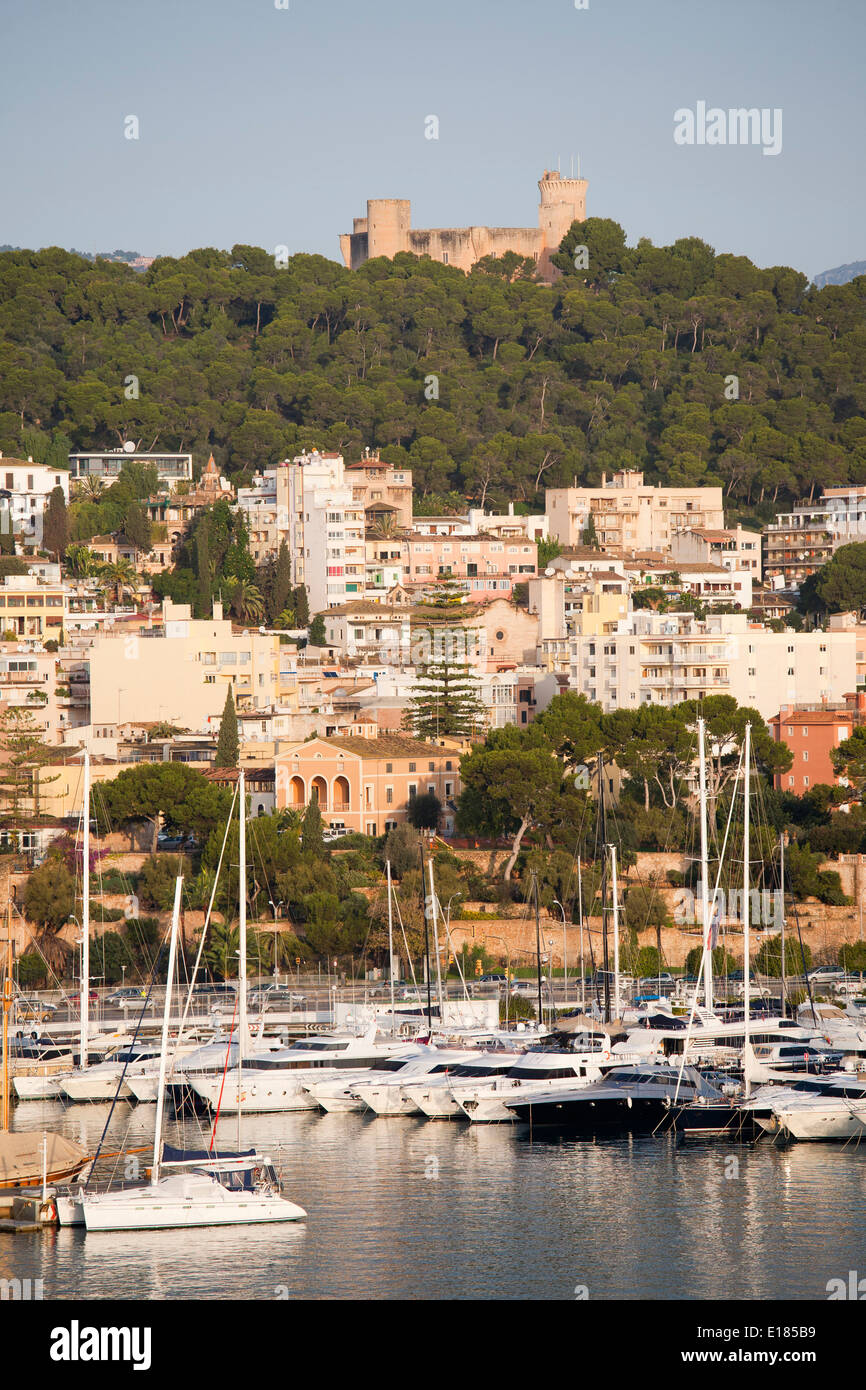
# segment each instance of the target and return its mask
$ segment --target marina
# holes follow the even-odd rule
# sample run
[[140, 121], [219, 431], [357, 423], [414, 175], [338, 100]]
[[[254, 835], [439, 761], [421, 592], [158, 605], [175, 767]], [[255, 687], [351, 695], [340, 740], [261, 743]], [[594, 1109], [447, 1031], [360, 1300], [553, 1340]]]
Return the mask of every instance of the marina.
[[[252, 1117], [243, 1130], [247, 1142], [268, 1153], [307, 1212], [307, 1221], [263, 1228], [199, 1228], [192, 1245], [187, 1231], [89, 1233], [78, 1227], [54, 1227], [0, 1239], [0, 1277], [43, 1278], [46, 1299], [455, 1299], [575, 1299], [575, 1285], [586, 1285], [591, 1299], [825, 1299], [828, 1279], [861, 1265], [866, 1233], [866, 1145], [797, 1144], [781, 1149], [765, 1138], [756, 1145], [678, 1142], [673, 1135], [579, 1140], [517, 1126], [440, 1124], [419, 1119], [307, 1113]], [[108, 1113], [105, 1104], [67, 1108], [55, 1101], [17, 1108], [16, 1123], [52, 1127], [93, 1151]], [[107, 1139], [113, 1150], [152, 1143], [153, 1108], [118, 1105]], [[190, 1130], [168, 1119], [165, 1136], [170, 1143], [190, 1142]], [[218, 1131], [220, 1145], [235, 1146], [234, 1118]]]

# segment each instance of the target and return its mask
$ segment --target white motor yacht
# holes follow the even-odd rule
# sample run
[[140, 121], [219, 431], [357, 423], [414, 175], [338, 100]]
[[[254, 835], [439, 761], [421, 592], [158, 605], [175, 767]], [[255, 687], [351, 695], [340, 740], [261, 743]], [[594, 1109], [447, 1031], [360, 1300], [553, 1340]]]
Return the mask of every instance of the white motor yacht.
[[277, 1113], [317, 1108], [318, 1101], [303, 1087], [326, 1070], [332, 1079], [337, 1072], [367, 1072], [379, 1061], [400, 1052], [407, 1044], [394, 1040], [378, 1043], [373, 1042], [374, 1027], [364, 1036], [331, 1034], [302, 1039], [267, 1056], [255, 1055], [245, 1058], [239, 1070], [236, 1066], [223, 1076], [189, 1078], [192, 1088], [211, 1110], [221, 1109], [221, 1113]]

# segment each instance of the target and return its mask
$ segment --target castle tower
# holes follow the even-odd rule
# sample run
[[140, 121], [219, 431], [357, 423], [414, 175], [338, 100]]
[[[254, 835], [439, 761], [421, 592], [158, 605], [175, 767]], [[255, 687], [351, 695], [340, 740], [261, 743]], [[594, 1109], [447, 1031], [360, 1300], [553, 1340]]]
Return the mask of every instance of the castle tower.
[[588, 182], [584, 179], [567, 179], [562, 177], [558, 171], [545, 171], [538, 185], [540, 194], [539, 221], [544, 247], [549, 251], [556, 251], [573, 221], [584, 221], [586, 217], [586, 197]]
[[367, 253], [370, 258], [381, 256], [392, 257], [399, 252], [408, 250], [411, 219], [410, 200], [378, 199], [367, 201]]

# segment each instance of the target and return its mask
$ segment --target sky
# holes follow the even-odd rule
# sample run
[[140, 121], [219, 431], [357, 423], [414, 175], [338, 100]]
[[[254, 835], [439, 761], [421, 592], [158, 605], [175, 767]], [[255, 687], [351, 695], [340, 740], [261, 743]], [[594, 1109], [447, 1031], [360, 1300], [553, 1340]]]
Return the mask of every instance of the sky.
[[[0, 0], [0, 49], [6, 59], [0, 93], [0, 244], [178, 255], [197, 247], [244, 243], [340, 258], [338, 238], [365, 211], [368, 197], [411, 199], [413, 227], [537, 224], [538, 180], [545, 168], [577, 169], [588, 179], [587, 214], [617, 219], [631, 244], [645, 236], [660, 246], [691, 235], [762, 265], [791, 265], [809, 275], [866, 257], [866, 181], [863, 176], [866, 16], [864, 0], [500, 0], [75, 0]], [[675, 114], [701, 103], [709, 108], [781, 111], [781, 150], [767, 155], [761, 144], [677, 144]]]

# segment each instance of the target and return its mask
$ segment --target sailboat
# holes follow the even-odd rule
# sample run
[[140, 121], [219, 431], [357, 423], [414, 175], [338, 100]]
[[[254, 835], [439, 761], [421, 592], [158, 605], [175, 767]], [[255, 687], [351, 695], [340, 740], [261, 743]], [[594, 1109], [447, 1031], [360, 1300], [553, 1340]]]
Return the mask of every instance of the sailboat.
[[7, 896], [5, 945], [6, 949], [3, 989], [2, 1054], [2, 1131], [0, 1135], [0, 1188], [4, 1189], [38, 1185], [71, 1178], [77, 1175], [89, 1160], [86, 1152], [75, 1143], [64, 1136], [46, 1131], [10, 1132], [9, 1049], [9, 1014], [12, 1002], [12, 956], [11, 899]]
[[[276, 1173], [269, 1159], [252, 1150], [227, 1154], [206, 1150], [181, 1150], [162, 1144], [172, 984], [174, 978], [183, 879], [176, 878], [162, 1033], [162, 1043], [153, 1154], [150, 1182], [103, 1193], [81, 1192], [80, 1201], [87, 1231], [147, 1230], [234, 1224], [253, 1224], [304, 1220], [306, 1211], [283, 1196]], [[240, 959], [239, 978], [242, 1048], [246, 1029], [246, 866], [244, 770], [239, 771], [240, 838]], [[162, 1177], [161, 1169], [173, 1169]]]

